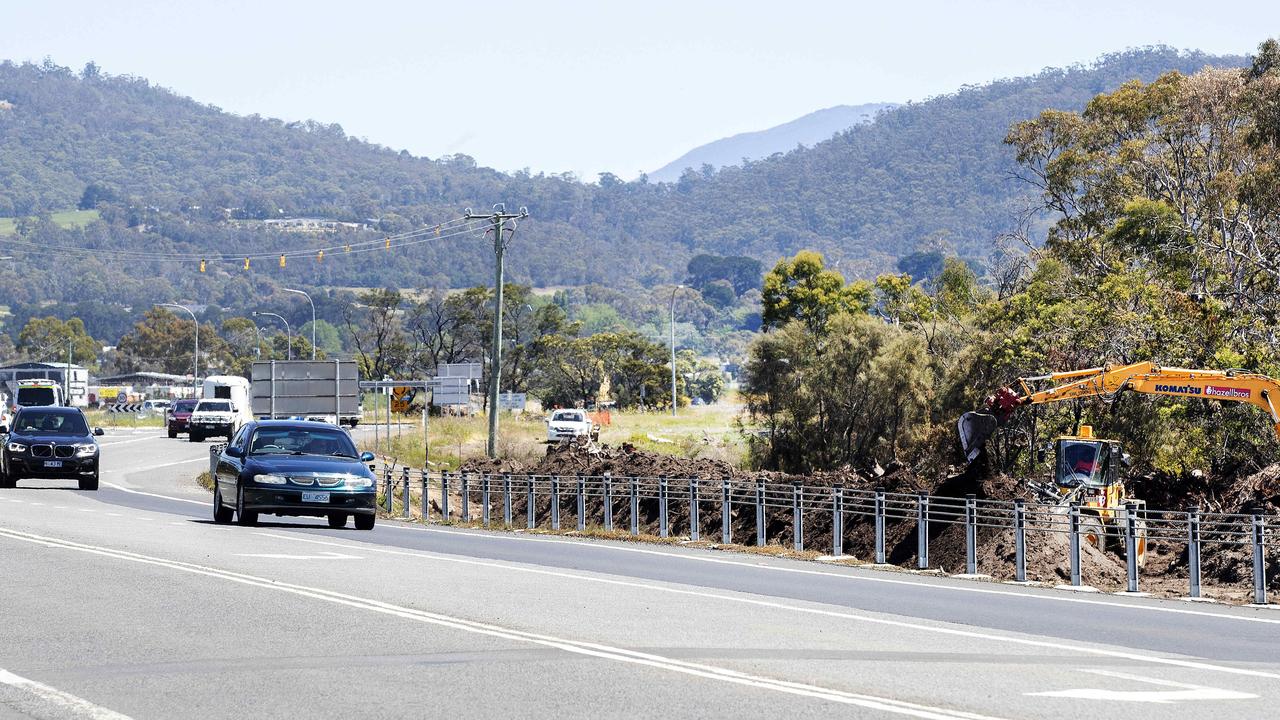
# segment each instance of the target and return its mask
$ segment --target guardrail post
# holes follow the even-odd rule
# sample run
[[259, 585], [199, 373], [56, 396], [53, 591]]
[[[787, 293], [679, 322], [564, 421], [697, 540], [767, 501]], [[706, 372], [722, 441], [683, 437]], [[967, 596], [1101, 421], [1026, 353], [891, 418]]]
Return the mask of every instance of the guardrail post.
[[756, 546], [764, 546], [766, 542], [765, 511], [764, 499], [765, 485], [763, 480], [757, 482], [756, 489], [755, 503], [756, 511]]
[[577, 514], [577, 530], [581, 531], [585, 530], [585, 480], [581, 475], [577, 475], [576, 480], [576, 484], [577, 498], [576, 502]]
[[731, 489], [730, 480], [722, 480], [722, 487], [721, 508], [722, 512], [721, 521], [721, 543], [725, 545], [732, 544], [731, 511]]
[[487, 473], [482, 476], [482, 490], [481, 494], [482, 504], [482, 525], [487, 529], [490, 525], [490, 515], [491, 497], [490, 490], [491, 476]]
[[411, 516], [411, 497], [410, 474], [409, 468], [406, 465], [402, 470], [403, 495], [402, 512], [403, 519], [409, 519]]
[[802, 498], [802, 491], [799, 483], [794, 483], [793, 488], [793, 546], [796, 552], [803, 551], [803, 511], [801, 506]]
[[551, 521], [553, 530], [560, 530], [560, 515], [559, 476], [551, 476]]
[[917, 567], [922, 570], [929, 568], [929, 498], [926, 492], [920, 491], [917, 496]]
[[422, 521], [429, 524], [431, 520], [431, 496], [428, 491], [431, 481], [431, 470], [422, 467]]
[[1258, 605], [1263, 605], [1267, 604], [1264, 545], [1264, 532], [1265, 528], [1264, 517], [1261, 510], [1255, 508], [1252, 518], [1253, 570], [1255, 597], [1254, 603]]
[[832, 557], [841, 557], [843, 553], [843, 508], [844, 502], [843, 493], [844, 489], [842, 485], [837, 485], [833, 487], [832, 522]]
[[884, 565], [886, 561], [885, 544], [885, 490], [882, 486], [875, 488], [874, 503], [875, 545], [875, 563]]
[[1125, 532], [1127, 591], [1133, 593], [1138, 592], [1137, 537], [1137, 506], [1133, 503], [1125, 503]]
[[391, 466], [389, 465], [384, 467], [384, 489], [385, 509], [387, 513], [391, 512], [393, 508], [394, 491]]
[[1025, 513], [1025, 500], [1020, 498], [1014, 501], [1015, 562], [1015, 581], [1020, 582], [1026, 582], [1026, 562], [1025, 529], [1026, 524]]
[[659, 478], [659, 521], [660, 537], [667, 538], [669, 534], [668, 517], [668, 482], [667, 478]]
[[461, 473], [460, 480], [461, 514], [461, 520], [468, 523], [470, 519], [469, 510], [469, 478], [467, 473]]
[[691, 541], [698, 541], [700, 538], [699, 495], [698, 479], [694, 478], [689, 480], [690, 504], [689, 510], [690, 526], [690, 537]]
[[638, 514], [639, 510], [638, 493], [638, 484], [635, 477], [630, 478], [630, 530], [632, 536], [639, 536], [639, 519]]
[[966, 559], [966, 573], [972, 575], [977, 574], [976, 555], [976, 496], [972, 494], [966, 494], [965, 500]]
[[510, 528], [512, 524], [512, 483], [510, 475], [504, 473], [503, 478], [504, 502], [504, 526]]
[[1200, 514], [1198, 506], [1189, 506], [1188, 511], [1188, 559], [1189, 597], [1196, 598], [1201, 597], [1201, 559], [1200, 536]]
[[603, 477], [604, 513], [604, 527], [607, 532], [612, 532], [613, 528], [612, 484], [610, 475], [606, 473]]
[[526, 475], [525, 478], [527, 485], [527, 502], [526, 506], [527, 528], [531, 530], [535, 528], [537, 520], [536, 511], [536, 499], [535, 495], [536, 475]]
[[1080, 529], [1080, 506], [1078, 502], [1071, 502], [1069, 510], [1069, 533], [1070, 547], [1069, 556], [1071, 585], [1077, 587], [1081, 585]]
[[446, 523], [450, 522], [450, 508], [449, 503], [450, 499], [449, 488], [450, 472], [443, 472], [441, 478], [442, 491], [441, 492], [441, 506], [442, 522]]

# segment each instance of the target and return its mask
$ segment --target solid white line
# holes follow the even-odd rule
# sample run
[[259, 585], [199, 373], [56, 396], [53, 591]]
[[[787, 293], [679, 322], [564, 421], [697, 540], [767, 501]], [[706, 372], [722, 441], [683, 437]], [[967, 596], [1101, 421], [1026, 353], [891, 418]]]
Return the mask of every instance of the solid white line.
[[306, 597], [410, 620], [482, 635], [544, 646], [575, 654], [649, 667], [720, 682], [812, 698], [930, 720], [995, 720], [988, 716], [883, 697], [847, 692], [832, 688], [789, 681], [600, 644], [538, 634], [397, 605], [322, 589], [282, 582], [216, 568], [0, 528], [0, 536], [55, 548], [66, 549], [231, 581], [247, 585]]
[[65, 692], [39, 682], [22, 677], [0, 668], [0, 683], [21, 689], [49, 704], [73, 713], [77, 716], [89, 718], [93, 720], [131, 720], [128, 716], [97, 705], [77, 696]]
[[719, 600], [768, 608], [837, 618], [926, 632], [1041, 648], [1048, 648], [1099, 656], [1112, 657], [1155, 664], [1176, 666], [1221, 673], [1280, 679], [1280, 674], [1256, 670], [1217, 665], [1197, 660], [1148, 655], [1133, 651], [1066, 644], [1060, 641], [1045, 641], [911, 622], [879, 618], [847, 611], [834, 611], [793, 605], [751, 597], [684, 589], [677, 587], [551, 570], [504, 562], [469, 559], [416, 550], [394, 550], [363, 543], [341, 543], [259, 531], [254, 534], [275, 539], [338, 547], [357, 552], [361, 551], [421, 558], [445, 562], [599, 583], [694, 597]]
[[140, 438], [136, 438], [125, 440], [121, 440], [109, 442], [99, 442], [100, 447], [112, 447], [121, 445], [158, 439], [165, 436], [160, 435], [154, 435]]
[[1073, 594], [1045, 594], [1022, 590], [997, 589], [946, 584], [935, 584], [920, 578], [910, 580], [826, 571], [796, 567], [788, 567], [762, 562], [745, 562], [690, 553], [621, 546], [611, 543], [588, 540], [566, 539], [450, 530], [385, 523], [378, 527], [411, 532], [435, 533], [487, 540], [560, 544], [610, 551], [651, 555], [690, 561], [751, 568], [776, 572], [837, 578], [851, 581], [898, 585], [938, 590], [1110, 607], [1138, 611], [1148, 611], [1268, 624], [1280, 624], [1280, 619], [1198, 610], [1168, 607], [1131, 602], [1083, 598]]

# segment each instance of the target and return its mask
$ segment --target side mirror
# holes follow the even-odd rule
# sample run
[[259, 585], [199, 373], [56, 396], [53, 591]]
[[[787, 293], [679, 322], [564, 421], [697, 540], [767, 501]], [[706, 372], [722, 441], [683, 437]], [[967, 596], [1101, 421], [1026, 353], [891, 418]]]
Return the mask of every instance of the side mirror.
[[8, 425], [0, 425], [0, 434], [8, 434], [10, 430]]
[[366, 451], [361, 454], [359, 458], [361, 462], [371, 462], [375, 460], [375, 454], [369, 451]]
[[103, 428], [99, 427], [95, 427], [93, 431], [93, 436], [102, 436], [105, 434]]
[[243, 457], [244, 453], [243, 449], [235, 446], [228, 446], [225, 450], [226, 456], [238, 458]]

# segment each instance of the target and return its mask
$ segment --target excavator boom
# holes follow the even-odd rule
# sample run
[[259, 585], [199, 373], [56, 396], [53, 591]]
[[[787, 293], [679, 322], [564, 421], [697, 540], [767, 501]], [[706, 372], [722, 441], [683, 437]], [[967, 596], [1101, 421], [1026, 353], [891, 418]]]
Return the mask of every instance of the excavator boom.
[[[1018, 407], [1088, 397], [1112, 397], [1125, 390], [1148, 394], [1243, 402], [1255, 405], [1267, 413], [1280, 437], [1280, 382], [1267, 376], [1243, 371], [1204, 370], [1160, 367], [1148, 361], [1122, 366], [1111, 366], [1056, 373], [1018, 379], [1019, 389], [1003, 388], [987, 400], [987, 412], [967, 412], [959, 421], [961, 443], [971, 462], [997, 425], [1006, 421]], [[1049, 382], [1049, 387], [1037, 390], [1033, 386]]]

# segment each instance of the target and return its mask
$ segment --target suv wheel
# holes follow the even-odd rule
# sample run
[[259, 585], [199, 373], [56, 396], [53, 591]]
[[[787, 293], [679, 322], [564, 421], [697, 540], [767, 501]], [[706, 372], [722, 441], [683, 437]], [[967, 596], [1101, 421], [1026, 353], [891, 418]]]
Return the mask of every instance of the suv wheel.
[[95, 491], [98, 490], [99, 484], [99, 475], [96, 471], [92, 477], [82, 477], [78, 479], [79, 490]]
[[357, 514], [354, 518], [354, 525], [357, 530], [371, 530], [375, 527], [376, 517], [374, 514]]
[[177, 437], [177, 432], [176, 428], [169, 424], [167, 431], [168, 438], [173, 439]]
[[192, 430], [189, 433], [189, 441], [193, 443], [203, 442], [203, 437], [199, 434]]
[[226, 507], [221, 496], [220, 489], [215, 486], [213, 502], [213, 518], [215, 523], [220, 524], [227, 524], [231, 522], [234, 512], [232, 508]]

